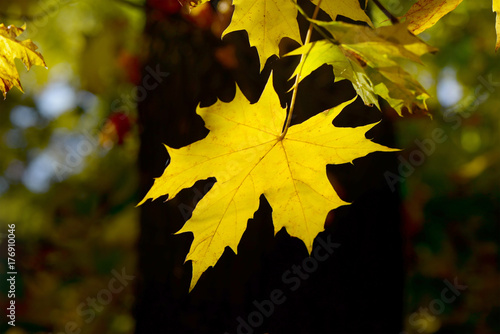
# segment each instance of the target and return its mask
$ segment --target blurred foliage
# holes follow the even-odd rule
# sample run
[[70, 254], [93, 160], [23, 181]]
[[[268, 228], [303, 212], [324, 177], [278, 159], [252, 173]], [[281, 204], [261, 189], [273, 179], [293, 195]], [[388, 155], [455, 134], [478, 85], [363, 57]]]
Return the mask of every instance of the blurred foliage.
[[[406, 246], [405, 253], [407, 271], [406, 298], [406, 332], [411, 333], [498, 333], [500, 329], [500, 184], [500, 63], [495, 52], [495, 15], [491, 10], [491, 1], [465, 1], [454, 11], [440, 20], [435, 26], [419, 36], [440, 50], [434, 55], [425, 57], [425, 66], [412, 69], [424, 86], [434, 98], [429, 100], [434, 119], [410, 117], [394, 118], [400, 147], [405, 149], [401, 154], [407, 162], [415, 151], [423, 152], [423, 161], [413, 165], [415, 170], [401, 183], [404, 199], [403, 215]], [[441, 293], [446, 287], [444, 279], [451, 281], [456, 277], [459, 283], [469, 286], [455, 301], [447, 304], [442, 312], [431, 312], [431, 301], [441, 299]], [[445, 140], [426, 152], [416, 143], [432, 139], [434, 129], [442, 129]], [[397, 16], [401, 16], [415, 1], [401, 2], [387, 0], [382, 2]], [[374, 15], [385, 25], [387, 20], [373, 7]], [[423, 310], [429, 311], [427, 318]]]
[[[135, 243], [139, 231], [136, 162], [138, 142], [133, 86], [140, 83], [140, 65], [145, 49], [142, 34], [144, 19], [142, 3], [129, 0], [100, 1], [96, 0], [0, 0], [0, 22], [28, 26], [22, 38], [31, 38], [39, 47], [49, 68], [33, 67], [29, 73], [17, 62], [25, 94], [13, 89], [0, 104], [0, 218], [2, 249], [0, 256], [3, 274], [6, 261], [4, 243], [8, 224], [16, 223], [17, 318], [15, 330], [2, 322], [0, 332], [29, 333], [65, 332], [68, 323], [75, 322], [83, 333], [131, 333], [135, 327], [131, 311], [134, 300], [132, 283], [112, 298], [92, 320], [78, 313], [78, 306], [107, 288], [115, 270], [135, 276]], [[434, 118], [409, 115], [403, 118], [387, 108], [383, 111], [393, 116], [400, 148], [405, 148], [400, 157], [408, 161], [417, 150], [424, 157], [402, 181], [405, 251], [407, 272], [406, 295], [406, 332], [414, 333], [500, 333], [500, 146], [500, 66], [495, 48], [494, 14], [491, 10], [491, 0], [466, 1], [420, 37], [440, 50], [424, 59], [425, 66], [413, 66], [407, 69], [415, 74], [434, 99], [428, 101]], [[438, 314], [425, 313], [446, 287], [444, 280], [455, 279], [469, 287]], [[416, 141], [431, 140], [434, 129], [442, 129], [446, 139], [426, 154]], [[380, 0], [396, 16], [402, 16], [415, 1]], [[378, 26], [391, 23], [371, 4], [368, 11]], [[164, 1], [163, 16], [179, 10], [174, 2]], [[7, 287], [2, 274], [0, 283], [3, 309]], [[211, 25], [201, 16], [190, 18], [201, 27]], [[217, 55], [229, 67], [237, 66], [228, 55]], [[222, 27], [211, 27], [220, 36]]]
[[[11, 328], [2, 320], [0, 332], [15, 333], [58, 333], [81, 328], [81, 333], [130, 333], [135, 328], [131, 310], [134, 300], [132, 283], [113, 295], [109, 305], [101, 289], [108, 289], [114, 270], [135, 276], [135, 246], [138, 230], [136, 154], [138, 149], [137, 129], [133, 127], [135, 116], [134, 105], [123, 102], [134, 93], [132, 89], [140, 77], [139, 56], [144, 18], [143, 9], [117, 1], [104, 2], [95, 0], [81, 1], [56, 0], [52, 1], [0, 1], [0, 21], [10, 24], [27, 24], [27, 30], [22, 36], [30, 38], [40, 47], [49, 68], [35, 67], [29, 72], [18, 62], [25, 95], [14, 88], [0, 104], [0, 214], [2, 243], [6, 240], [7, 224], [16, 224], [17, 304], [16, 328]], [[6, 280], [1, 274], [2, 309], [6, 309]], [[1, 272], [6, 273], [6, 252], [2, 244]], [[94, 310], [87, 298], [97, 298], [97, 306]], [[100, 305], [98, 297], [106, 302]]]

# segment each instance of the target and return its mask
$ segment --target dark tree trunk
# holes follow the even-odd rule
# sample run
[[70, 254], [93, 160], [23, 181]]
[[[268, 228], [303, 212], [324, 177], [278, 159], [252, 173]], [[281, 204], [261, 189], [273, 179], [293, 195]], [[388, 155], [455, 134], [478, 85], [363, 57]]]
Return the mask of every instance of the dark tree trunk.
[[[389, 153], [374, 153], [351, 164], [327, 167], [331, 181], [343, 199], [354, 204], [333, 210], [326, 220], [326, 229], [319, 237], [324, 241], [330, 240], [341, 245], [304, 278], [297, 278], [291, 282], [282, 276], [289, 270], [301, 265], [308, 255], [303, 242], [291, 237], [283, 230], [273, 237], [272, 210], [263, 195], [255, 218], [251, 220], [238, 248], [238, 256], [227, 249], [215, 267], [204, 274], [193, 291], [188, 293], [192, 264], [183, 262], [192, 240], [190, 235], [173, 235], [182, 225], [202, 193], [209, 189], [212, 180], [198, 182], [194, 189], [183, 190], [175, 199], [165, 203], [160, 199], [141, 206], [141, 231], [138, 247], [139, 279], [135, 312], [137, 322], [136, 333], [379, 333], [397, 333], [401, 331], [403, 297], [403, 270], [398, 193], [391, 192], [384, 179], [383, 172], [396, 169], [396, 155]], [[152, 186], [153, 178], [162, 175], [168, 156], [163, 143], [173, 147], [181, 147], [204, 137], [208, 132], [195, 112], [197, 104], [208, 105], [219, 99], [229, 102], [234, 94], [236, 80], [250, 101], [256, 102], [272, 68], [276, 89], [284, 105], [290, 97], [285, 79], [291, 75], [290, 65], [298, 60], [293, 58], [270, 61], [260, 75], [255, 50], [249, 47], [244, 33], [233, 34], [221, 42], [208, 31], [195, 28], [179, 16], [159, 18], [149, 11], [145, 35], [150, 45], [149, 55], [144, 66], [170, 73], [139, 105], [139, 119], [141, 130], [141, 146], [139, 156], [142, 196]], [[294, 123], [299, 123], [316, 113], [353, 97], [355, 92], [347, 81], [334, 84], [331, 68], [324, 67], [301, 83]], [[333, 122], [339, 126], [354, 126], [378, 121], [382, 115], [379, 111], [363, 106], [359, 99]], [[228, 70], [216, 60], [215, 50], [225, 45], [235, 45], [240, 65], [238, 69]], [[390, 122], [385, 119], [367, 135], [382, 144], [394, 146], [393, 133]], [[268, 301], [276, 288], [283, 292], [282, 303], [270, 305]]]

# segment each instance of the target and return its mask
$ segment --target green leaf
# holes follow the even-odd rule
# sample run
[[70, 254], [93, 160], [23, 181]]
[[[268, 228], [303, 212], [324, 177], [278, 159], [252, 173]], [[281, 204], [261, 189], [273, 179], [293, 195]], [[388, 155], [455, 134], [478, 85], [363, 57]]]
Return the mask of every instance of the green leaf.
[[408, 61], [420, 63], [420, 56], [435, 50], [408, 31], [405, 24], [400, 24], [382, 27], [375, 30], [367, 27], [340, 22], [330, 22], [312, 21], [331, 33], [334, 39], [317, 41], [301, 47], [286, 55], [301, 55], [305, 56], [295, 71], [294, 76], [300, 74], [299, 81], [324, 64], [332, 65], [336, 81], [346, 79], [352, 82], [354, 88], [366, 104], [379, 106], [377, 95], [383, 98], [401, 115], [405, 106], [411, 112], [416, 109], [428, 110], [425, 101], [429, 96], [417, 81], [410, 76], [401, 66]]

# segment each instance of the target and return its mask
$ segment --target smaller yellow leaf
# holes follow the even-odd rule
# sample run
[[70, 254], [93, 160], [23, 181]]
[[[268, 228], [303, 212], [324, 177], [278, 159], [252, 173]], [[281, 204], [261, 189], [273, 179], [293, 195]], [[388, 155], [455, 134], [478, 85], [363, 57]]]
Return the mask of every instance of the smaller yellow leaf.
[[279, 44], [282, 38], [287, 37], [301, 43], [299, 27], [296, 19], [297, 13], [297, 9], [293, 1], [287, 0], [233, 0], [234, 12], [230, 24], [223, 33], [224, 36], [231, 32], [245, 30], [248, 34], [250, 45], [256, 47], [258, 52], [260, 63], [260, 69], [262, 70], [268, 58], [279, 53]]
[[495, 50], [497, 51], [500, 47], [500, 0], [493, 0], [493, 11], [497, 13], [496, 16], [496, 31], [497, 37], [496, 46]]
[[[365, 12], [360, 6], [359, 0], [323, 0], [320, 5], [320, 8], [324, 10], [332, 19], [332, 20], [336, 20], [337, 15], [341, 15], [349, 18], [356, 21], [362, 21], [367, 23], [373, 27], [373, 24], [370, 19]], [[320, 0], [312, 0], [313, 4], [317, 4]]]
[[23, 92], [14, 59], [17, 58], [21, 60], [28, 70], [30, 69], [32, 65], [37, 65], [46, 67], [45, 61], [40, 53], [36, 51], [37, 47], [30, 39], [20, 41], [16, 39], [25, 29], [25, 27], [5, 26], [4, 24], [0, 24], [0, 90], [5, 98], [8, 91], [13, 87], [17, 87]]
[[436, 24], [442, 17], [456, 8], [463, 0], [420, 0], [414, 4], [404, 16], [407, 20], [408, 24], [408, 29], [412, 32], [417, 35]]

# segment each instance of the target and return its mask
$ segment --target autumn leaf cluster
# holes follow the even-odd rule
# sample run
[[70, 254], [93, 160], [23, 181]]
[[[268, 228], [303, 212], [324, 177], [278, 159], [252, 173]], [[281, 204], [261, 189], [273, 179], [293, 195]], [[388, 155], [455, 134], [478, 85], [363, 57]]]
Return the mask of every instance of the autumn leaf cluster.
[[[328, 211], [347, 204], [338, 196], [327, 178], [326, 165], [349, 163], [372, 152], [396, 150], [375, 143], [364, 136], [375, 124], [351, 128], [334, 127], [332, 122], [351, 100], [323, 112], [297, 125], [290, 126], [296, 94], [302, 80], [324, 64], [331, 65], [336, 81], [348, 79], [365, 104], [379, 107], [379, 98], [383, 99], [402, 116], [403, 111], [427, 110], [428, 93], [404, 68], [408, 62], [421, 63], [420, 56], [438, 51], [415, 36], [436, 23], [439, 19], [458, 5], [461, 1], [419, 1], [408, 12], [401, 23], [376, 28], [357, 0], [314, 0], [318, 10], [310, 18], [294, 1], [282, 0], [261, 1], [251, 0], [233, 0], [234, 10], [232, 20], [222, 36], [241, 30], [247, 31], [249, 41], [258, 51], [261, 71], [269, 57], [279, 54], [278, 44], [286, 36], [304, 45], [285, 56], [300, 56], [300, 62], [295, 70], [292, 100], [288, 109], [283, 110], [270, 78], [257, 104], [251, 104], [238, 88], [235, 98], [229, 103], [219, 101], [210, 107], [198, 107], [197, 111], [210, 131], [206, 138], [179, 149], [167, 147], [171, 162], [141, 202], [167, 195], [167, 200], [173, 199], [182, 189], [192, 187], [196, 181], [215, 177], [216, 183], [197, 205], [191, 217], [178, 233], [192, 233], [195, 237], [185, 261], [192, 260], [193, 272], [190, 290], [194, 287], [201, 276], [209, 267], [214, 266], [227, 246], [235, 252], [249, 220], [258, 208], [260, 195], [264, 195], [271, 206], [275, 233], [284, 227], [291, 236], [302, 239], [310, 253], [314, 239], [324, 228], [324, 222]], [[297, 18], [298, 12], [311, 22], [305, 42], [301, 40]], [[314, 20], [319, 8], [328, 14], [332, 20], [328, 22]], [[324, 38], [311, 43], [310, 36], [312, 29], [318, 30]], [[350, 19], [356, 23], [335, 21], [339, 15]]]
[[[388, 17], [392, 25], [376, 27], [358, 0], [311, 0], [316, 7], [315, 13], [307, 13], [293, 0], [233, 0], [234, 11], [230, 23], [222, 37], [242, 29], [247, 32], [250, 45], [257, 49], [261, 72], [269, 56], [279, 55], [279, 44], [283, 38], [290, 38], [302, 45], [286, 55], [300, 59], [292, 77], [292, 100], [284, 110], [274, 89], [270, 77], [257, 103], [251, 104], [238, 87], [234, 100], [228, 103], [220, 101], [209, 107], [198, 107], [197, 112], [203, 119], [209, 132], [206, 138], [179, 149], [166, 146], [171, 161], [141, 202], [166, 196], [169, 201], [183, 189], [193, 186], [196, 181], [215, 177], [216, 184], [197, 205], [191, 217], [178, 233], [193, 233], [194, 239], [186, 259], [193, 263], [192, 290], [205, 270], [216, 264], [227, 246], [235, 252], [248, 223], [258, 208], [260, 195], [264, 195], [272, 208], [275, 233], [284, 228], [290, 235], [302, 239], [310, 253], [316, 235], [323, 230], [326, 216], [329, 211], [347, 203], [340, 198], [328, 180], [326, 170], [328, 164], [350, 163], [375, 151], [389, 152], [396, 150], [371, 141], [364, 135], [377, 123], [351, 128], [335, 127], [332, 122], [352, 100], [318, 114], [300, 124], [290, 125], [298, 90], [303, 79], [325, 64], [331, 66], [336, 81], [348, 80], [365, 104], [379, 108], [382, 99], [401, 115], [407, 112], [427, 111], [426, 101], [430, 96], [416, 79], [404, 69], [408, 63], [421, 63], [421, 55], [438, 51], [416, 36], [431, 27], [442, 17], [457, 7], [463, 0], [421, 0], [416, 2], [402, 18]], [[4, 95], [13, 87], [22, 89], [14, 59], [19, 58], [28, 69], [33, 65], [45, 66], [44, 60], [30, 40], [19, 41], [18, 37], [24, 29], [0, 24], [0, 89]], [[303, 15], [310, 23], [306, 38], [302, 41], [297, 15]], [[327, 14], [331, 21], [316, 20], [319, 9]], [[497, 50], [500, 46], [500, 22], [497, 14]], [[315, 29], [323, 38], [311, 42], [311, 33]], [[498, 13], [500, 9], [500, 0], [493, 0], [493, 10]], [[350, 23], [339, 21], [340, 17], [347, 18]]]

